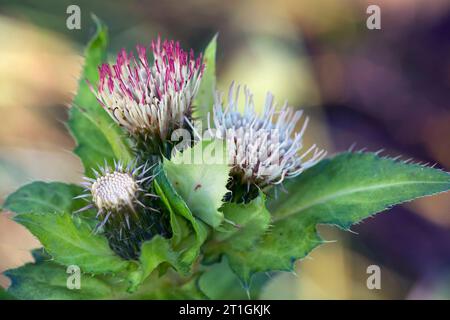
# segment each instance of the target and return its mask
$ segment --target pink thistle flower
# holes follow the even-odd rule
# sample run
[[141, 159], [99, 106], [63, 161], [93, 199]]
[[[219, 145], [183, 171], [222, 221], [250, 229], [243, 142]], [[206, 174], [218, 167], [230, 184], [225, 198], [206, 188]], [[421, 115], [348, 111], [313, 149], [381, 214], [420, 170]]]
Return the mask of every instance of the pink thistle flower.
[[152, 42], [150, 49], [154, 60], [150, 63], [147, 57], [147, 47], [137, 45], [137, 57], [123, 49], [119, 52], [115, 64], [105, 63], [99, 67], [100, 79], [97, 90], [92, 89], [100, 103], [113, 119], [133, 136], [146, 140], [150, 138], [162, 142], [168, 140], [173, 131], [179, 128], [184, 128], [192, 115], [192, 103], [199, 87], [204, 68], [201, 54], [196, 58], [192, 50], [188, 53], [181, 48], [179, 42], [165, 40], [163, 43], [158, 36], [158, 40]]

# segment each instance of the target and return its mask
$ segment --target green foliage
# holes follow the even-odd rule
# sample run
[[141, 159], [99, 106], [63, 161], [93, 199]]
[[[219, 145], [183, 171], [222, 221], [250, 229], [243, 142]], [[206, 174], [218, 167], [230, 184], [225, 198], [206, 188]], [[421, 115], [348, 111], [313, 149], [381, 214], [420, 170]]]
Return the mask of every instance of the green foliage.
[[247, 248], [255, 243], [256, 240], [267, 231], [271, 219], [269, 211], [265, 208], [265, 197], [262, 193], [255, 199], [248, 204], [240, 203], [226, 203], [221, 210], [227, 220], [233, 222], [224, 225], [220, 232], [216, 234], [215, 240], [226, 244], [226, 246], [231, 246], [235, 249], [242, 249]]
[[171, 160], [165, 160], [163, 164], [167, 177], [176, 191], [184, 200], [194, 215], [209, 225], [215, 228], [219, 226], [223, 220], [223, 214], [219, 209], [222, 205], [222, 200], [227, 191], [226, 186], [229, 176], [229, 172], [230, 168], [224, 160], [224, 155], [227, 154], [223, 147], [222, 141], [216, 140], [212, 142], [197, 143], [194, 147], [188, 148], [181, 153], [174, 155]]
[[[264, 271], [291, 270], [295, 261], [304, 257], [323, 242], [316, 229], [317, 224], [331, 224], [346, 229], [368, 217], [403, 202], [450, 190], [450, 174], [438, 170], [379, 157], [370, 153], [345, 153], [321, 162], [285, 184], [287, 191], [267, 200], [262, 192], [249, 203], [223, 202], [230, 170], [226, 160], [227, 154], [221, 141], [203, 142], [174, 155], [170, 160], [166, 159], [154, 170], [156, 176], [150, 191], [158, 194], [159, 214], [169, 214], [172, 238], [165, 238], [158, 235], [143, 243], [138, 261], [126, 261], [113, 253], [105, 236], [93, 232], [91, 211], [77, 217], [71, 214], [87, 203], [73, 198], [83, 193], [81, 188], [70, 184], [35, 182], [22, 187], [6, 199], [3, 209], [16, 213], [13, 219], [23, 225], [40, 240], [46, 250], [33, 250], [35, 262], [4, 273], [13, 281], [7, 292], [0, 288], [0, 298], [41, 299], [201, 299], [205, 298], [226, 299], [256, 297], [268, 278]], [[75, 152], [82, 160], [87, 175], [92, 175], [91, 169], [106, 161], [121, 160], [127, 162], [133, 158], [128, 141], [119, 128], [97, 101], [85, 80], [95, 85], [98, 81], [97, 67], [106, 59], [108, 38], [106, 27], [96, 18], [97, 32], [86, 48], [84, 68], [70, 114], [69, 127], [77, 142]], [[194, 102], [195, 110], [194, 115], [204, 122], [213, 105], [216, 81], [215, 68], [217, 40], [216, 35], [205, 50], [204, 57], [206, 68], [198, 94]], [[65, 266], [76, 265], [81, 269], [81, 290], [72, 290], [67, 287], [68, 274]], [[256, 273], [254, 287], [249, 287], [251, 276]], [[245, 287], [237, 286], [240, 281]]]
[[110, 285], [100, 278], [87, 275], [82, 275], [80, 289], [68, 289], [67, 282], [69, 274], [66, 272], [66, 268], [55, 263], [48, 261], [35, 264], [28, 264], [13, 270], [9, 270], [3, 273], [11, 279], [11, 285], [7, 292], [18, 299], [57, 300], [66, 300], [73, 299], [77, 300], [90, 299], [102, 299], [114, 297], [114, 291]]
[[59, 183], [51, 183], [35, 182], [21, 188], [9, 196], [5, 202], [5, 208], [18, 214], [13, 219], [26, 227], [37, 237], [46, 249], [54, 258], [55, 262], [67, 265], [77, 265], [85, 272], [96, 273], [117, 272], [127, 268], [128, 262], [121, 259], [110, 249], [105, 237], [94, 234], [88, 223], [79, 218], [72, 218], [71, 213], [80, 206], [80, 200], [74, 202], [73, 198], [81, 193], [80, 187]]
[[115, 278], [111, 276], [98, 276], [94, 277], [88, 274], [81, 274], [80, 281], [80, 289], [69, 289], [67, 283], [69, 274], [66, 272], [66, 268], [49, 261], [32, 264], [27, 264], [19, 268], [12, 270], [8, 270], [4, 274], [10, 278], [12, 282], [8, 290], [3, 296], [0, 291], [0, 298], [10, 298], [41, 300], [65, 300], [120, 299], [204, 299], [205, 295], [200, 291], [197, 285], [197, 278], [193, 277], [185, 279], [180, 278], [172, 274], [168, 277], [160, 277], [154, 273], [148, 278], [138, 290], [132, 293], [126, 292], [127, 284], [119, 278]]
[[44, 213], [73, 212], [82, 207], [85, 204], [80, 200], [74, 202], [73, 197], [82, 193], [82, 187], [56, 182], [49, 183], [37, 181], [38, 182], [33, 182], [22, 187], [7, 197], [2, 208], [19, 214], [30, 213]]
[[107, 27], [95, 17], [97, 28], [97, 32], [87, 46], [84, 54], [85, 58], [83, 71], [79, 82], [79, 86], [70, 111], [68, 126], [76, 141], [77, 145], [74, 151], [82, 160], [85, 170], [86, 175], [92, 176], [91, 168], [96, 168], [99, 164], [103, 164], [105, 160], [111, 163], [113, 159], [127, 162], [131, 160], [130, 147], [121, 130], [101, 106], [93, 93], [90, 89], [87, 81], [94, 85], [98, 82], [99, 77], [98, 72], [98, 66], [106, 60], [108, 40]]
[[50, 214], [46, 213], [40, 214], [24, 214], [18, 215], [13, 219], [23, 225], [38, 238], [47, 251], [53, 256], [55, 261], [64, 265], [78, 265], [85, 272], [100, 274], [111, 272], [117, 272], [125, 269], [129, 263], [119, 257], [111, 250], [105, 237], [97, 234], [93, 234], [92, 228], [84, 221], [80, 219], [74, 221], [69, 213], [62, 213]]
[[162, 263], [167, 262], [171, 264], [176, 266], [178, 257], [176, 253], [172, 249], [169, 241], [161, 236], [156, 236], [150, 240], [144, 243], [141, 248], [140, 262], [141, 262], [143, 273], [143, 277], [145, 278], [150, 275], [152, 271], [158, 267]]
[[207, 231], [206, 227], [202, 222], [197, 220], [192, 214], [189, 208], [182, 198], [177, 194], [172, 185], [168, 180], [164, 171], [161, 171], [154, 181], [155, 189], [166, 207], [170, 213], [172, 230], [174, 234], [172, 240], [172, 244], [176, 251], [180, 253], [180, 262], [179, 260], [181, 270], [188, 271], [200, 252], [200, 248], [206, 239], [207, 235]]
[[152, 272], [160, 266], [166, 264], [175, 268], [178, 268], [178, 254], [172, 250], [170, 240], [157, 235], [150, 240], [142, 244], [139, 260], [140, 264], [138, 266], [137, 270], [129, 273], [126, 279], [131, 283], [127, 291], [131, 293], [135, 292], [144, 281], [150, 276]]
[[0, 286], [0, 300], [14, 300], [14, 297], [10, 294], [7, 292], [6, 291], [3, 287]]
[[264, 286], [271, 278], [266, 274], [257, 274], [252, 281], [252, 286], [248, 288], [244, 288], [241, 284], [240, 280], [230, 268], [225, 258], [224, 260], [211, 266], [203, 273], [199, 279], [198, 285], [200, 289], [208, 298], [216, 300], [243, 300], [251, 298], [252, 299], [258, 298]]
[[202, 120], [203, 128], [206, 128], [207, 122], [206, 120], [209, 112], [212, 112], [212, 108], [214, 103], [214, 96], [216, 88], [216, 59], [217, 39], [218, 35], [216, 34], [212, 39], [206, 48], [204, 54], [203, 62], [205, 63], [205, 70], [203, 75], [201, 84], [198, 92], [193, 104], [194, 106], [194, 117], [198, 119]]
[[206, 262], [219, 260], [218, 254], [224, 254], [232, 256], [238, 252], [244, 252], [248, 250], [252, 250], [254, 246], [259, 240], [268, 230], [271, 218], [269, 212], [265, 206], [265, 196], [262, 194], [248, 204], [225, 203], [221, 210], [222, 210], [228, 222], [215, 232], [211, 240], [205, 246], [205, 260]]
[[272, 200], [269, 207], [272, 213], [272, 227], [251, 250], [224, 250], [229, 259], [231, 267], [246, 284], [253, 273], [275, 270], [291, 270], [295, 260], [305, 257], [308, 253], [323, 242], [316, 230], [316, 224], [332, 224], [344, 229], [394, 205], [420, 197], [447, 191], [450, 187], [450, 174], [438, 170], [417, 165], [403, 163], [380, 157], [370, 153], [344, 153], [333, 158], [322, 161], [285, 185], [289, 193], [279, 195], [277, 199]]
[[196, 275], [186, 278], [179, 277], [178, 275], [174, 274], [169, 271], [167, 275], [163, 277], [159, 277], [157, 274], [153, 273], [150, 276], [137, 291], [132, 294], [123, 294], [119, 297], [122, 299], [168, 299], [179, 300], [190, 299], [188, 300], [197, 299], [203, 299], [207, 298], [198, 286], [198, 275]]

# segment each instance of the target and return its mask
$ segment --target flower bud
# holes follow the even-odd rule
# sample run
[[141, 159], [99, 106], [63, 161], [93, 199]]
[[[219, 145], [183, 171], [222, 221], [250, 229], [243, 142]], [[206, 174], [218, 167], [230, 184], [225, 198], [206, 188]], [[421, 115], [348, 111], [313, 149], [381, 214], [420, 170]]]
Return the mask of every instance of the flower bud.
[[142, 165], [136, 168], [131, 164], [125, 168], [119, 161], [112, 170], [108, 165], [100, 168], [100, 172], [94, 171], [95, 179], [85, 177], [86, 182], [84, 184], [86, 193], [76, 198], [84, 198], [92, 203], [78, 211], [82, 211], [92, 208], [97, 208], [96, 218], [98, 222], [95, 231], [102, 232], [106, 235], [113, 250], [125, 259], [134, 259], [138, 257], [141, 243], [152, 238], [156, 234], [167, 236], [169, 232], [167, 217], [156, 208], [155, 200], [157, 196], [151, 193], [151, 181], [153, 177], [150, 173], [152, 168]]

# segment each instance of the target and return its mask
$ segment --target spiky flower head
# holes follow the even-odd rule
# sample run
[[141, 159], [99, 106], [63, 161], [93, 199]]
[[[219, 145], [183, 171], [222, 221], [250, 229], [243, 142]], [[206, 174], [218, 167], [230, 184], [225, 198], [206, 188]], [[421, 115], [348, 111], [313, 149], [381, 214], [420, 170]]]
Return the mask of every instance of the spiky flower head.
[[123, 216], [123, 226], [130, 228], [130, 218], [136, 214], [136, 210], [138, 206], [145, 208], [145, 206], [140, 200], [142, 195], [145, 191], [144, 186], [146, 181], [150, 180], [153, 177], [145, 175], [150, 170], [143, 165], [133, 169], [131, 164], [126, 167], [120, 162], [116, 162], [113, 170], [107, 165], [99, 168], [99, 172], [94, 169], [95, 178], [84, 177], [85, 182], [83, 184], [87, 193], [79, 196], [79, 198], [86, 198], [91, 197], [92, 203], [82, 209], [97, 208], [97, 213], [96, 218], [102, 219], [97, 228], [99, 228], [106, 224], [112, 215], [113, 220], [117, 216]]
[[181, 48], [179, 42], [165, 40], [163, 43], [158, 36], [157, 41], [152, 41], [151, 48], [153, 59], [149, 61], [146, 47], [137, 45], [137, 58], [123, 49], [119, 53], [115, 64], [111, 65], [106, 63], [99, 67], [100, 79], [97, 90], [93, 89], [95, 95], [100, 103], [113, 119], [133, 136], [146, 140], [150, 138], [165, 142], [175, 129], [187, 127], [186, 120], [190, 120], [192, 113], [192, 103], [199, 87], [204, 67], [201, 54], [196, 58], [192, 50], [188, 53]]
[[96, 232], [102, 231], [107, 235], [111, 248], [126, 259], [133, 259], [138, 255], [141, 243], [157, 234], [166, 235], [165, 219], [155, 207], [154, 200], [158, 197], [151, 193], [151, 179], [154, 177], [150, 174], [152, 167], [145, 164], [137, 167], [131, 163], [125, 166], [120, 162], [116, 162], [113, 169], [107, 165], [100, 167], [98, 171], [94, 170], [95, 178], [85, 177], [84, 187], [86, 193], [75, 198], [83, 198], [91, 203], [79, 210], [79, 212], [92, 208], [97, 210], [96, 218], [98, 222], [95, 228]]
[[139, 186], [137, 182], [130, 173], [118, 171], [105, 173], [103, 176], [98, 176], [96, 180], [92, 185], [90, 189], [93, 200], [97, 208], [101, 208], [102, 210], [109, 211], [127, 207], [134, 210], [134, 202], [137, 201], [137, 194], [139, 190]]
[[222, 93], [216, 94], [213, 117], [215, 126], [215, 131], [209, 123], [210, 131], [218, 138], [226, 140], [229, 154], [229, 161], [232, 166], [231, 174], [235, 183], [249, 186], [253, 185], [261, 188], [274, 184], [279, 184], [286, 178], [295, 177], [308, 168], [312, 166], [325, 156], [326, 152], [313, 145], [305, 152], [303, 148], [303, 135], [309, 122], [307, 117], [303, 123], [299, 131], [295, 131], [301, 119], [303, 112], [289, 107], [286, 101], [278, 112], [271, 93], [267, 93], [264, 108], [261, 116], [256, 113], [252, 94], [248, 88], [244, 88], [245, 94], [245, 102], [243, 114], [238, 111], [238, 103], [240, 87], [234, 90], [234, 82], [229, 89], [228, 104], [224, 106]]

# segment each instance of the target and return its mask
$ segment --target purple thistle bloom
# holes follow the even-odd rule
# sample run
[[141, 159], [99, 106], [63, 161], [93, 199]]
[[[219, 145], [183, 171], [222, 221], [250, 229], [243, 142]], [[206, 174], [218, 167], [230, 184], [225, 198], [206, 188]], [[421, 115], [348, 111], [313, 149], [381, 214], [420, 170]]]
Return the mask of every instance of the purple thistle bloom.
[[131, 135], [141, 138], [156, 138], [160, 141], [165, 141], [169, 139], [172, 132], [177, 129], [185, 126], [186, 120], [191, 120], [192, 110], [192, 102], [198, 90], [204, 68], [201, 54], [196, 58], [192, 50], [188, 53], [181, 48], [179, 42], [164, 40], [163, 43], [159, 37], [156, 41], [152, 41], [151, 50], [154, 62], [150, 63], [147, 57], [147, 47], [138, 45], [136, 49], [137, 57], [123, 49], [119, 52], [115, 64], [111, 65], [106, 63], [99, 67], [100, 79], [97, 90], [92, 89], [99, 102], [114, 120], [121, 126], [127, 129]]

